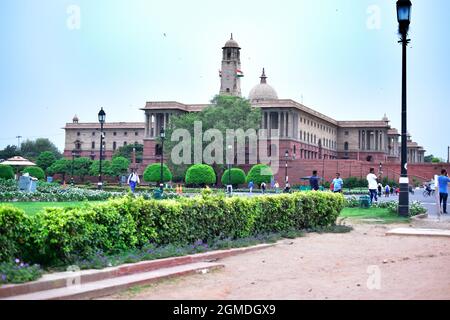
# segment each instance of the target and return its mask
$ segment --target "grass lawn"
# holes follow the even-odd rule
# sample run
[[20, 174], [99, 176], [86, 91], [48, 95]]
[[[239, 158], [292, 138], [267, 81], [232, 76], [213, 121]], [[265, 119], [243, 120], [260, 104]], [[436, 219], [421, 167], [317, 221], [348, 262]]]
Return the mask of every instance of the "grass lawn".
[[361, 220], [362, 219], [373, 219], [380, 220], [380, 223], [406, 223], [410, 222], [410, 218], [399, 217], [398, 214], [390, 212], [388, 209], [380, 208], [360, 209], [362, 208], [345, 208], [341, 213], [340, 218], [349, 218]]
[[45, 208], [54, 207], [81, 207], [87, 204], [98, 203], [102, 202], [96, 202], [92, 201], [90, 202], [86, 201], [84, 202], [14, 202], [0, 203], [0, 205], [10, 205], [18, 208], [24, 210], [26, 214], [30, 215], [34, 215]]

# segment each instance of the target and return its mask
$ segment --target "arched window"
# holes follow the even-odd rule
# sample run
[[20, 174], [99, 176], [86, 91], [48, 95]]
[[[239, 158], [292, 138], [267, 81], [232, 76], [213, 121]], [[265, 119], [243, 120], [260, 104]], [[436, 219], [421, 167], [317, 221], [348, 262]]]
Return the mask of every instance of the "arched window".
[[157, 156], [161, 156], [162, 154], [162, 146], [159, 144], [158, 143], [155, 147], [155, 155]]
[[345, 151], [349, 151], [349, 144], [350, 143], [346, 142], [344, 144], [344, 149]]
[[113, 142], [113, 150], [115, 151], [117, 148], [117, 142]]

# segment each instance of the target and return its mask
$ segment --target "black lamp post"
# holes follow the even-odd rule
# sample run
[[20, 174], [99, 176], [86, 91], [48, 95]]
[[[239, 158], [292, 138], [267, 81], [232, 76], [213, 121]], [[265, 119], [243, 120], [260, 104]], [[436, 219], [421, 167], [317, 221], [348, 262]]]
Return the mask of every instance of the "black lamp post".
[[100, 111], [98, 114], [98, 120], [100, 124], [101, 128], [100, 133], [100, 153], [99, 168], [99, 172], [98, 189], [102, 189], [103, 182], [102, 181], [102, 170], [103, 150], [103, 143], [104, 135], [103, 128], [106, 118], [106, 114], [103, 109], [102, 107]]
[[73, 187], [74, 183], [74, 160], [77, 154], [75, 151], [76, 150], [73, 150], [71, 156], [72, 154], [72, 158], [71, 173], [71, 184]]
[[401, 38], [399, 42], [402, 44], [402, 122], [401, 161], [400, 193], [399, 200], [399, 207], [398, 212], [400, 216], [409, 216], [409, 181], [407, 171], [407, 46], [410, 41], [408, 38], [408, 32], [410, 24], [411, 12], [411, 8], [412, 4], [410, 0], [397, 0], [397, 15], [399, 26], [399, 31]]
[[286, 160], [285, 167], [285, 182], [287, 185], [288, 181], [288, 164], [289, 154], [289, 150], [286, 150], [285, 155], [285, 162]]
[[160, 171], [160, 188], [162, 192], [164, 187], [163, 185], [164, 181], [163, 180], [163, 163], [164, 145], [165, 135], [165, 131], [163, 127], [162, 126], [160, 130], [161, 146], [161, 155], [160, 162], [161, 166]]

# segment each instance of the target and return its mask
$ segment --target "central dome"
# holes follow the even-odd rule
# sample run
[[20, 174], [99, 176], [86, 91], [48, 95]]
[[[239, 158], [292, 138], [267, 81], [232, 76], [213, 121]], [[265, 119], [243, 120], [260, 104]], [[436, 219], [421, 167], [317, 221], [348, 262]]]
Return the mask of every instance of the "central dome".
[[225, 48], [238, 48], [240, 49], [239, 45], [233, 38], [233, 34], [231, 34], [231, 36], [230, 40], [227, 41], [224, 47]]
[[263, 68], [263, 72], [261, 78], [261, 82], [252, 89], [249, 94], [249, 100], [254, 101], [275, 100], [279, 99], [277, 93], [273, 87], [268, 84], [267, 84], [266, 80], [267, 78], [265, 74], [265, 70]]

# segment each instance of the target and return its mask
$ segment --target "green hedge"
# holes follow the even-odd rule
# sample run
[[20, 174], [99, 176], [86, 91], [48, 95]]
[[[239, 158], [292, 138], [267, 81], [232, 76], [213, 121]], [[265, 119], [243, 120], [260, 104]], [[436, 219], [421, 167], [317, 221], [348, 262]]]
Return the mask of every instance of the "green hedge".
[[246, 181], [246, 177], [245, 173], [242, 169], [238, 168], [232, 168], [229, 170], [225, 170], [222, 176], [221, 181], [223, 185], [228, 185], [229, 183], [229, 177], [232, 185], [236, 186], [244, 184]]
[[43, 169], [39, 167], [28, 167], [24, 169], [22, 173], [29, 173], [30, 175], [31, 176], [38, 179], [39, 180], [44, 180], [45, 178], [45, 173]]
[[203, 164], [197, 164], [190, 166], [186, 173], [185, 181], [187, 185], [200, 186], [215, 184], [216, 182], [216, 175], [213, 168], [211, 166]]
[[[149, 182], [160, 182], [161, 176], [161, 165], [160, 163], [156, 163], [148, 166], [145, 170], [143, 176], [144, 181]], [[173, 177], [171, 172], [169, 168], [166, 164], [163, 164], [163, 178], [164, 182], [168, 182], [172, 180]]]
[[248, 183], [252, 181], [253, 181], [255, 185], [260, 185], [264, 182], [268, 184], [272, 181], [273, 175], [272, 170], [270, 166], [262, 164], [257, 164], [259, 165], [254, 165], [250, 170], [247, 175], [246, 182]]
[[1, 165], [0, 163], [0, 179], [7, 179], [5, 180], [13, 179], [14, 177], [14, 172], [12, 167], [8, 165]]
[[210, 195], [206, 193], [201, 196], [171, 200], [146, 200], [129, 196], [102, 204], [88, 205], [82, 208], [51, 208], [38, 213], [29, 219], [21, 211], [9, 206], [3, 206], [1, 211], [0, 230], [6, 234], [1, 239], [2, 252], [1, 260], [17, 258], [47, 266], [61, 265], [102, 253], [109, 254], [131, 249], [140, 248], [151, 243], [159, 245], [172, 244], [191, 244], [198, 240], [206, 242], [217, 239], [237, 239], [267, 233], [285, 231], [333, 225], [344, 206], [344, 197], [340, 194], [307, 192], [288, 195], [245, 197], [235, 197], [229, 198], [222, 195]]

